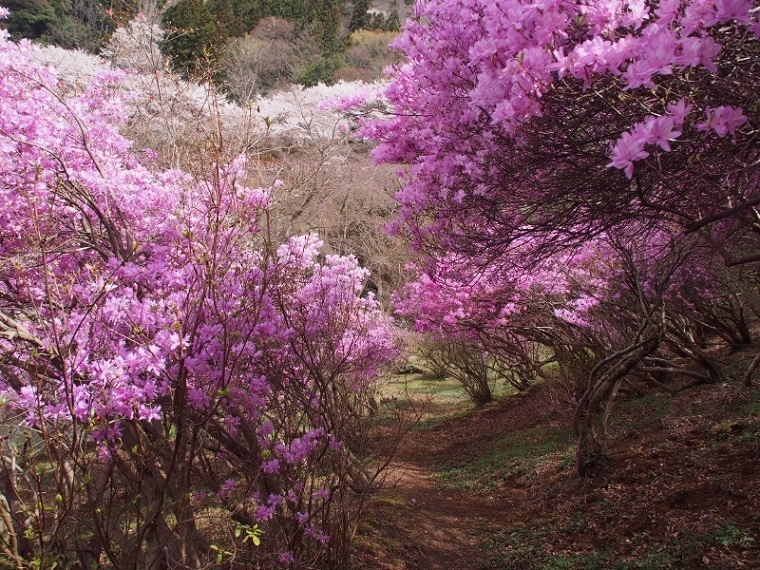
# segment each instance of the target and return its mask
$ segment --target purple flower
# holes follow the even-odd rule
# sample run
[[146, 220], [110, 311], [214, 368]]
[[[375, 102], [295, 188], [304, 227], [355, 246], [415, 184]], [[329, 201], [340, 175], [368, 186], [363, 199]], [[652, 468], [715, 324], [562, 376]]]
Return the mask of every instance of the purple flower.
[[641, 137], [639, 133], [634, 134], [626, 132], [618, 140], [613, 148], [612, 161], [606, 166], [625, 170], [624, 171], [626, 175], [630, 180], [633, 170], [633, 164], [636, 160], [640, 160], [649, 156], [649, 153], [643, 150], [646, 140]]

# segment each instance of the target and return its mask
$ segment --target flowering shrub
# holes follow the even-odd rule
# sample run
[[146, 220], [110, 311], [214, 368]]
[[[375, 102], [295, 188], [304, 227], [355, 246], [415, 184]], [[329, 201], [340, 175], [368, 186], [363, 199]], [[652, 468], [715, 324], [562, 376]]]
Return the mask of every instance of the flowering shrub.
[[[555, 2], [429, 0], [419, 2], [396, 43], [408, 60], [395, 68], [385, 97], [396, 114], [389, 120], [366, 121], [362, 133], [379, 144], [374, 155], [379, 162], [405, 164], [399, 217], [392, 229], [431, 257], [416, 287], [436, 292], [423, 297], [436, 309], [415, 316], [445, 330], [466, 326], [491, 339], [510, 336], [510, 350], [528, 338], [552, 350], [559, 363], [572, 353], [576, 375], [583, 378], [575, 424], [579, 435], [579, 466], [595, 453], [604, 431], [595, 418], [625, 380], [638, 374], [655, 385], [682, 368], [669, 364], [674, 357], [688, 358], [702, 369], [696, 381], [720, 378], [720, 371], [700, 347], [706, 332], [721, 329], [725, 338], [748, 340], [737, 296], [730, 292], [736, 281], [715, 259], [731, 266], [758, 260], [757, 250], [758, 156], [757, 56], [760, 49], [757, 5], [749, 0], [614, 0]], [[702, 286], [689, 291], [690, 275], [700, 275]], [[731, 318], [720, 317], [721, 307], [730, 307]], [[519, 283], [536, 283], [523, 293]]]
[[380, 143], [375, 156], [380, 161], [410, 164], [405, 187], [398, 195], [402, 208], [397, 230], [405, 232], [419, 245], [438, 244], [453, 249], [507, 247], [517, 236], [526, 234], [559, 244], [576, 243], [617, 223], [643, 216], [666, 217], [686, 226], [744, 204], [743, 214], [756, 201], [756, 146], [751, 142], [757, 124], [756, 71], [750, 64], [758, 54], [759, 23], [751, 1], [672, 0], [664, 3], [606, 1], [529, 3], [516, 0], [497, 2], [433, 0], [419, 3], [396, 44], [409, 60], [394, 70], [395, 78], [384, 94], [397, 113], [393, 120], [369, 122], [363, 133]]
[[[576, 250], [531, 264], [527, 270], [511, 260], [482, 261], [450, 255], [417, 269], [417, 278], [396, 295], [396, 311], [411, 320], [416, 330], [426, 335], [422, 354], [435, 365], [443, 365], [446, 375], [460, 380], [467, 389], [488, 387], [488, 374], [494, 374], [521, 390], [539, 378], [550, 381], [554, 398], [576, 407], [575, 426], [579, 434], [579, 468], [586, 469], [589, 456], [593, 457], [603, 448], [609, 404], [622, 383], [646, 385], [674, 393], [700, 383], [725, 380], [719, 364], [704, 346], [711, 336], [720, 336], [733, 346], [751, 342], [746, 313], [757, 307], [758, 298], [752, 282], [737, 280], [707, 247], [700, 246], [696, 238], [685, 239], [679, 233], [641, 228], [637, 232], [613, 239], [597, 239]], [[524, 256], [530, 257], [530, 244], [526, 242]]]
[[7, 427], [0, 457], [0, 548], [15, 567], [112, 564], [121, 567], [197, 568], [224, 560], [244, 564], [267, 559], [264, 566], [344, 559], [355, 496], [371, 488], [372, 474], [358, 442], [379, 371], [396, 357], [392, 330], [373, 299], [360, 297], [367, 274], [352, 257], [322, 256], [316, 236], [297, 237], [275, 248], [263, 224], [273, 189], [247, 188], [244, 158], [225, 164], [212, 147], [197, 174], [147, 168], [118, 128], [129, 115], [118, 83], [123, 75], [112, 71], [97, 77], [79, 94], [67, 92], [52, 72], [33, 61], [28, 43], [13, 44], [0, 34], [0, 412]]

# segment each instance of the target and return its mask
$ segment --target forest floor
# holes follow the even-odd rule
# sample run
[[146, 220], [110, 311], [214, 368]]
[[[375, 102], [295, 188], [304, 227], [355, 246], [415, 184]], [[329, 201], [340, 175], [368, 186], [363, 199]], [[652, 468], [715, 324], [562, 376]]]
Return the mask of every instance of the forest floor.
[[368, 503], [359, 533], [356, 567], [367, 570], [608, 569], [760, 569], [760, 387], [746, 388], [737, 381], [694, 388], [675, 396], [659, 393], [622, 395], [611, 417], [608, 454], [591, 475], [581, 479], [575, 470], [570, 408], [557, 388], [539, 384], [524, 393], [502, 397], [483, 409], [473, 409], [450, 383], [417, 377], [400, 381], [416, 406], [425, 406], [423, 419], [405, 438], [388, 475], [386, 488]]

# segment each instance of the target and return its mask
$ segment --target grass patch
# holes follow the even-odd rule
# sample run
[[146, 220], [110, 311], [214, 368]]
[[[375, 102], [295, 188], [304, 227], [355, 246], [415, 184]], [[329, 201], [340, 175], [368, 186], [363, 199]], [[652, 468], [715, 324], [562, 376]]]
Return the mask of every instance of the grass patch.
[[548, 526], [518, 523], [506, 529], [488, 532], [484, 530], [478, 543], [478, 550], [481, 554], [477, 564], [478, 569], [487, 570], [600, 570], [609, 568], [610, 553], [604, 551], [582, 552], [575, 553], [567, 552], [559, 553], [551, 551], [548, 530]]
[[[381, 404], [392, 404], [391, 408], [397, 410], [416, 411], [419, 415], [419, 420], [413, 431], [423, 431], [435, 428], [444, 422], [458, 417], [474, 409], [474, 405], [460, 383], [454, 379], [436, 377], [429, 373], [397, 375], [383, 387], [381, 394]], [[493, 389], [494, 400], [506, 398], [514, 393], [514, 388], [501, 381]]]
[[731, 524], [725, 524], [709, 535], [687, 532], [664, 541], [653, 540], [647, 532], [630, 536], [628, 546], [629, 554], [614, 553], [611, 549], [578, 551], [573, 553], [573, 542], [571, 536], [559, 553], [551, 537], [558, 532], [572, 535], [584, 532], [581, 519], [550, 519], [540, 520], [533, 524], [518, 523], [501, 530], [478, 529], [478, 568], [485, 570], [657, 570], [668, 568], [688, 568], [700, 566], [712, 547], [752, 547], [753, 539], [746, 530]]
[[396, 375], [383, 386], [377, 400], [377, 414], [374, 420], [377, 426], [394, 427], [402, 417], [412, 431], [417, 432], [433, 429], [445, 421], [453, 419], [473, 409], [473, 405], [459, 383], [451, 379], [439, 379], [428, 373]]
[[749, 548], [753, 546], [755, 541], [750, 532], [730, 522], [728, 522], [715, 530], [711, 536], [711, 540], [718, 545], [726, 547]]
[[485, 445], [481, 454], [464, 465], [445, 465], [437, 475], [438, 484], [443, 490], [485, 492], [497, 488], [501, 482], [514, 477], [521, 477], [533, 473], [537, 466], [551, 460], [558, 460], [564, 465], [572, 435], [569, 429], [546, 426], [538, 426], [513, 435], [502, 437]]
[[[461, 405], [463, 409], [471, 409], [473, 406], [467, 394], [462, 386], [457, 380], [447, 377], [441, 378], [429, 373], [421, 373], [419, 374], [397, 375], [383, 387], [382, 395], [389, 398], [396, 397], [429, 398], [440, 403], [454, 404]], [[492, 383], [492, 392], [494, 401], [510, 396], [517, 391], [504, 381]]]
[[469, 402], [467, 395], [457, 381], [446, 378], [441, 379], [428, 374], [416, 374], [404, 376], [397, 376], [384, 387], [382, 392], [384, 397], [393, 398], [408, 397], [418, 399], [430, 399], [442, 403], [450, 403], [465, 404]]
[[420, 432], [436, 428], [437, 427], [446, 421], [454, 419], [461, 414], [453, 413], [446, 415], [431, 415], [420, 420], [414, 427], [412, 431]]
[[626, 398], [622, 398], [616, 402], [616, 409], [611, 413], [610, 433], [617, 433], [622, 437], [638, 431], [649, 425], [660, 422], [665, 416], [668, 410], [668, 406], [671, 400], [671, 396], [663, 393], [650, 393], [642, 395], [632, 395]]
[[748, 400], [741, 408], [745, 423], [739, 438], [740, 442], [748, 447], [755, 448], [760, 446], [760, 391], [755, 388], [748, 394]]
[[749, 416], [755, 418], [760, 418], [760, 402], [749, 402], [745, 407], [745, 413]]

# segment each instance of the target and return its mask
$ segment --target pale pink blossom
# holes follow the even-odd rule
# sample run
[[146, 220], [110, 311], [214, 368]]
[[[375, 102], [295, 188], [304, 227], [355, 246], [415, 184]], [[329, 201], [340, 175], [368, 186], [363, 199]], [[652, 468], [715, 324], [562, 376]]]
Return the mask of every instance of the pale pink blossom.
[[642, 138], [626, 131], [613, 147], [612, 160], [607, 166], [616, 168], [623, 169], [629, 180], [632, 176], [634, 162], [647, 157], [649, 153], [643, 150], [646, 141]]
[[729, 106], [720, 106], [714, 109], [707, 108], [707, 120], [697, 125], [697, 130], [706, 131], [711, 128], [719, 137], [723, 137], [729, 134], [734, 134], [737, 128], [741, 127], [748, 120], [742, 109]]
[[717, 22], [726, 22], [734, 19], [737, 23], [746, 25], [750, 23], [753, 6], [752, 0], [715, 0], [716, 11], [715, 16]]
[[680, 99], [676, 104], [669, 104], [667, 108], [670, 115], [674, 120], [676, 125], [682, 125], [689, 114], [693, 109], [693, 105], [688, 103], [684, 99]]
[[639, 137], [644, 139], [647, 144], [659, 145], [665, 151], [671, 151], [669, 142], [674, 140], [681, 135], [681, 131], [677, 129], [675, 118], [668, 116], [660, 117], [648, 116], [643, 123], [639, 123], [634, 129]]

